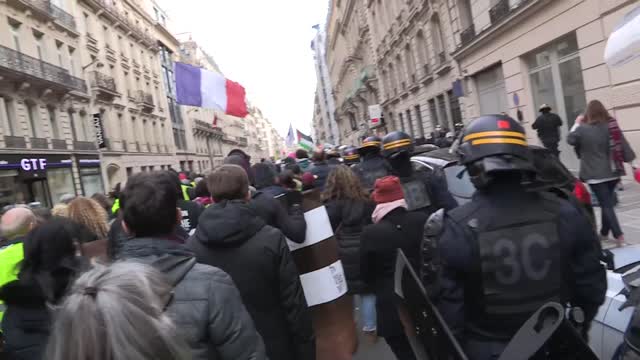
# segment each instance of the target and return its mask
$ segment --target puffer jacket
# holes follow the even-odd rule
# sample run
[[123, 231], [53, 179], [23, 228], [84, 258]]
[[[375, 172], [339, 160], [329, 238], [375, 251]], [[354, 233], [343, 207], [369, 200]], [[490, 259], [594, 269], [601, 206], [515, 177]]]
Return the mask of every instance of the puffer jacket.
[[367, 292], [366, 286], [361, 276], [360, 264], [361, 254], [361, 236], [364, 226], [372, 223], [371, 216], [376, 205], [372, 202], [348, 200], [331, 200], [325, 203], [329, 218], [338, 243], [338, 253], [342, 263], [346, 278], [349, 291], [350, 294], [358, 294]]
[[299, 275], [283, 235], [279, 230], [267, 225], [248, 204], [237, 200], [217, 203], [206, 209], [201, 218], [195, 233], [188, 241], [187, 246], [194, 251], [199, 262], [219, 267], [230, 275], [240, 291], [243, 300], [265, 342], [269, 359], [288, 360], [315, 360], [315, 342], [311, 319], [300, 281]]
[[237, 359], [266, 360], [264, 344], [243, 304], [238, 291], [229, 275], [220, 269], [196, 263], [195, 257], [183, 245], [164, 239], [136, 238], [125, 241], [120, 252], [121, 257], [150, 265], [163, 273], [174, 287], [173, 299], [167, 309], [168, 314], [192, 350], [192, 359], [238, 360]]

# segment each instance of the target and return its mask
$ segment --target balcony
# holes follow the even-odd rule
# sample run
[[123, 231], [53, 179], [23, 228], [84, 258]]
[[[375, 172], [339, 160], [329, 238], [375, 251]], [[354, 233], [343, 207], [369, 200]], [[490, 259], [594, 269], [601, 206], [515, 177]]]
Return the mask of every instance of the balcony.
[[6, 0], [9, 4], [21, 9], [31, 10], [32, 15], [41, 17], [41, 18], [53, 20], [55, 22], [74, 32], [76, 31], [76, 23], [73, 16], [54, 4], [52, 4], [50, 0]]
[[237, 137], [237, 143], [241, 146], [245, 147], [248, 146], [248, 139], [245, 137]]
[[467, 44], [472, 41], [475, 37], [476, 36], [474, 23], [473, 25], [472, 23], [469, 27], [462, 31], [460, 35], [461, 41], [461, 46], [463, 46]]
[[438, 55], [438, 64], [441, 65], [445, 63], [446, 59], [446, 55], [444, 51], [441, 51]]
[[491, 24], [495, 24], [497, 23], [508, 15], [510, 10], [509, 0], [499, 0], [497, 4], [490, 8], [489, 13]]
[[51, 140], [52, 146], [52, 148], [56, 150], [66, 150], [67, 148], [67, 144], [66, 140], [60, 139], [53, 139]]
[[74, 141], [74, 145], [73, 145], [75, 150], [86, 151], [93, 151], [97, 150], [96, 144], [94, 142], [88, 141]]
[[5, 146], [7, 148], [16, 148], [25, 149], [26, 147], [26, 142], [24, 137], [20, 136], [4, 136]]
[[115, 79], [113, 77], [109, 76], [97, 71], [92, 71], [90, 77], [90, 82], [92, 91], [96, 94], [99, 99], [107, 101], [113, 101], [114, 97], [121, 95], [117, 91]]
[[31, 139], [30, 137], [31, 147], [33, 149], [48, 149], [47, 139], [45, 138], [36, 138], [32, 137]]
[[87, 93], [87, 87], [84, 80], [71, 75], [68, 70], [27, 55], [6, 47], [0, 45], [0, 76], [8, 79], [12, 78], [17, 81], [23, 81], [62, 92], [77, 91]]
[[137, 90], [136, 100], [140, 106], [142, 111], [148, 113], [154, 112], [153, 111], [155, 107], [153, 98], [152, 94], [145, 92], [141, 90]]

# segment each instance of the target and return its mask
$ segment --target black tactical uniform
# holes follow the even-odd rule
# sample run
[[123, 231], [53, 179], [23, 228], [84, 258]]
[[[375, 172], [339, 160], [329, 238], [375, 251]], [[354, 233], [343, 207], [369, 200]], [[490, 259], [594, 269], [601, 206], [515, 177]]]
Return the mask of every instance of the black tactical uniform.
[[372, 190], [377, 179], [390, 175], [390, 168], [381, 154], [381, 146], [382, 140], [376, 136], [371, 136], [363, 140], [363, 142], [358, 151], [362, 159], [361, 163], [354, 166], [353, 168], [360, 179], [364, 187], [369, 190]]
[[437, 243], [438, 259], [442, 266], [433, 277], [434, 267], [423, 257], [422, 279], [437, 278], [437, 286], [426, 284], [437, 292], [432, 296], [443, 317], [459, 340], [471, 360], [494, 359], [501, 354], [509, 340], [526, 320], [540, 307], [550, 301], [582, 308], [587, 328], [603, 301], [606, 288], [605, 270], [599, 261], [600, 250], [597, 237], [586, 217], [572, 204], [548, 192], [529, 192], [523, 184], [535, 174], [524, 130], [520, 124], [507, 116], [491, 115], [478, 118], [465, 129], [459, 151], [461, 165], [465, 165], [472, 181], [478, 190], [471, 202], [446, 213], [435, 226], [431, 218], [427, 223], [422, 251], [433, 249], [432, 242]]
[[352, 166], [360, 163], [360, 156], [357, 150], [358, 149], [353, 146], [349, 146], [344, 150], [343, 155], [344, 164], [350, 167], [352, 167]]
[[430, 214], [442, 208], [449, 210], [456, 207], [457, 203], [448, 191], [444, 174], [440, 171], [429, 172], [421, 170], [414, 170], [412, 166], [410, 157], [413, 150], [414, 144], [410, 137], [405, 133], [400, 131], [396, 131], [386, 135], [382, 141], [382, 155], [386, 158], [391, 170], [391, 174], [399, 177], [402, 184], [409, 211], [423, 211]]

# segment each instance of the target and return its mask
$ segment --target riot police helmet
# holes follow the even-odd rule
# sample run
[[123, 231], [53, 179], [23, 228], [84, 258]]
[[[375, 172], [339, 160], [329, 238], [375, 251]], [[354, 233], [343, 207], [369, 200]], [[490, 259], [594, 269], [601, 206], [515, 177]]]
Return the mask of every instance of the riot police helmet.
[[524, 129], [519, 122], [506, 115], [486, 115], [475, 119], [467, 125], [463, 132], [460, 145], [457, 150], [459, 157], [460, 164], [466, 166], [472, 180], [476, 186], [486, 185], [490, 179], [486, 176], [501, 173], [535, 173], [531, 152], [528, 145]]
[[340, 153], [337, 148], [328, 148], [327, 150], [326, 148], [325, 154], [327, 159], [334, 159], [334, 158], [338, 159], [341, 157], [340, 154]]
[[360, 162], [360, 156], [358, 152], [358, 149], [354, 146], [350, 146], [346, 147], [343, 153], [343, 157], [345, 165], [351, 165], [356, 164]]
[[377, 136], [371, 136], [364, 139], [358, 150], [361, 155], [363, 155], [371, 153], [379, 153], [381, 149], [382, 140]]
[[409, 135], [401, 131], [395, 131], [386, 135], [382, 140], [382, 153], [384, 157], [389, 158], [394, 158], [400, 154], [405, 153], [410, 155], [414, 148], [414, 143]]

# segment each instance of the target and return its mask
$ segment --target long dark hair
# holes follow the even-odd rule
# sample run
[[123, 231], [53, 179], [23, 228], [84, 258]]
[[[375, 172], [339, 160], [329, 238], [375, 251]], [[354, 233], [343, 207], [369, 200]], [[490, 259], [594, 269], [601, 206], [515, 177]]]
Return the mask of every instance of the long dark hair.
[[586, 123], [590, 124], [607, 123], [611, 117], [611, 116], [604, 105], [600, 101], [596, 100], [591, 100], [588, 105], [585, 116]]
[[82, 267], [82, 260], [76, 256], [80, 241], [81, 226], [68, 219], [54, 216], [52, 219], [32, 230], [24, 242], [24, 259], [20, 265], [20, 272], [18, 276], [21, 281], [39, 286], [47, 300], [51, 302], [57, 302], [64, 294], [68, 286]]
[[327, 179], [325, 189], [322, 195], [322, 200], [360, 200], [364, 201], [369, 200], [369, 195], [362, 185], [359, 179], [351, 169], [345, 165], [337, 165], [330, 173]]

